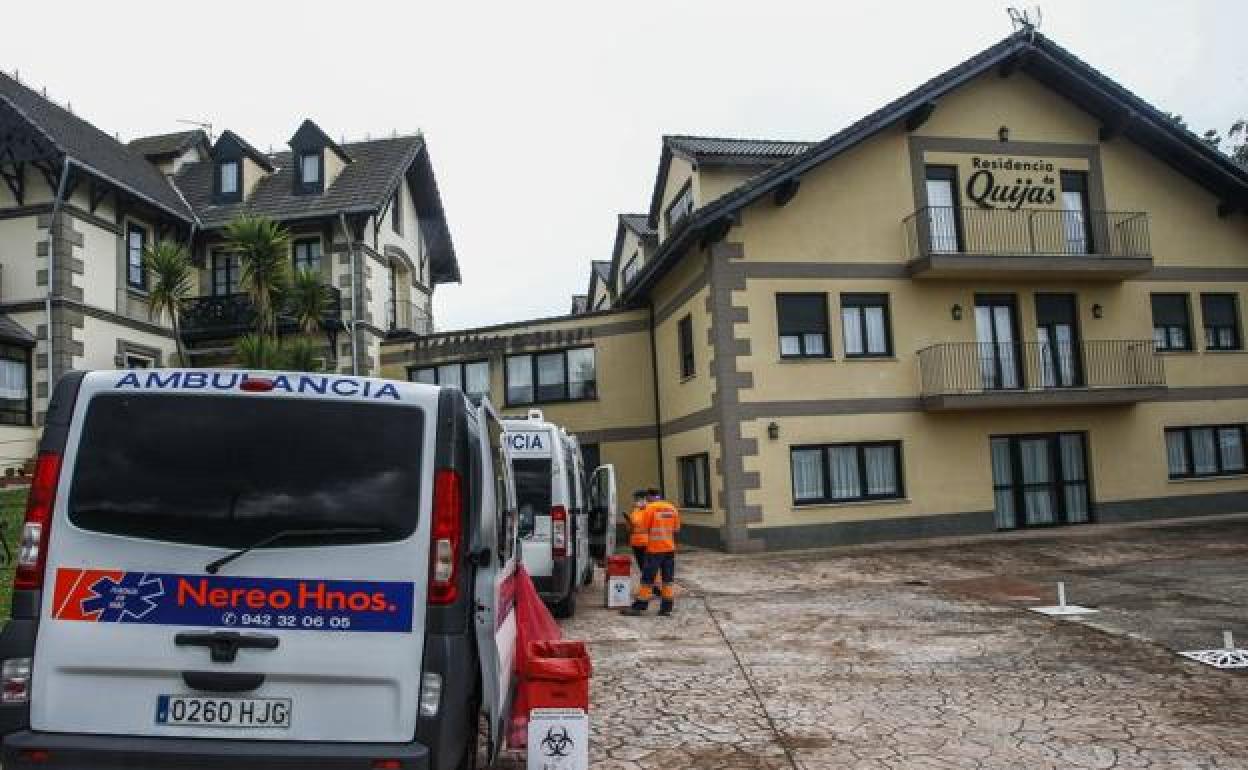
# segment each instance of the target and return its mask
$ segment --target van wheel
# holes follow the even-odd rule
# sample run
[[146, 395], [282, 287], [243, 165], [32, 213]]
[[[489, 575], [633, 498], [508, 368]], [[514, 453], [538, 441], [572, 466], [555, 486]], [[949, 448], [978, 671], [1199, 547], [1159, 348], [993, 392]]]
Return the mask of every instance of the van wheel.
[[576, 610], [576, 586], [574, 584], [563, 599], [553, 605], [551, 608], [552, 615], [556, 618], [564, 619], [573, 617]]

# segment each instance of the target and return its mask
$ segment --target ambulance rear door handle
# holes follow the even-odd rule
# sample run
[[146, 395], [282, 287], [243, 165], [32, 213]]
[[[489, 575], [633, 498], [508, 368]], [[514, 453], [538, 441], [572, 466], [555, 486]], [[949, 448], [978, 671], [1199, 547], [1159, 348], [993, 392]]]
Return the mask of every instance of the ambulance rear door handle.
[[174, 642], [176, 646], [204, 646], [209, 648], [212, 662], [235, 662], [239, 649], [276, 649], [281, 642], [277, 636], [260, 634], [246, 635], [231, 631], [217, 631], [208, 633], [190, 632], [181, 632], [175, 635]]

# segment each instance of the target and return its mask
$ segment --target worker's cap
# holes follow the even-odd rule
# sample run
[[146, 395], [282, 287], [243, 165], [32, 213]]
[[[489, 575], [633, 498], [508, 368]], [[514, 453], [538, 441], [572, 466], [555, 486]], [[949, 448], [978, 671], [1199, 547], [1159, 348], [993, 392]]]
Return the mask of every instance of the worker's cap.
[[649, 497], [653, 497], [657, 498], [662, 496], [662, 492], [656, 487], [651, 487], [646, 490], [645, 494]]
[[646, 489], [636, 489], [633, 493], [633, 498], [643, 498], [647, 496], [648, 492]]

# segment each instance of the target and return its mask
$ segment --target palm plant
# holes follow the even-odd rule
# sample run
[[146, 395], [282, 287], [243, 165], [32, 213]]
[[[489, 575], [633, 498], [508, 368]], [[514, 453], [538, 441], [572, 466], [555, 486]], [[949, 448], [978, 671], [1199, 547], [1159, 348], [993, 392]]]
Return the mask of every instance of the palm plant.
[[256, 330], [260, 335], [276, 335], [276, 315], [290, 281], [290, 233], [284, 226], [268, 218], [241, 215], [224, 227], [227, 248], [240, 256], [240, 284], [250, 296], [256, 313]]
[[243, 368], [261, 370], [273, 370], [285, 368], [286, 356], [277, 339], [273, 336], [261, 334], [247, 334], [238, 339], [235, 345], [235, 354], [238, 364]]
[[304, 334], [314, 335], [323, 328], [330, 301], [330, 294], [323, 282], [319, 272], [312, 270], [299, 270], [294, 272], [286, 298], [286, 308]]
[[302, 372], [317, 372], [322, 369], [319, 345], [308, 337], [296, 337], [285, 341], [282, 345], [283, 366], [288, 370]]
[[182, 244], [167, 240], [162, 240], [145, 249], [143, 257], [144, 265], [149, 274], [148, 303], [149, 320], [157, 320], [167, 314], [172, 326], [179, 364], [185, 366], [189, 364], [180, 330], [181, 303], [194, 293], [195, 272], [186, 249]]

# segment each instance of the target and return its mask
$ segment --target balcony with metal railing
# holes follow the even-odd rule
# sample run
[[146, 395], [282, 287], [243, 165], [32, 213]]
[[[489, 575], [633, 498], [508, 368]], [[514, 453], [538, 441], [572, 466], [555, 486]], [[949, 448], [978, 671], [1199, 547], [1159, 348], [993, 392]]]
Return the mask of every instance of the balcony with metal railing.
[[1126, 404], [1153, 399], [1164, 393], [1167, 387], [1162, 356], [1157, 354], [1152, 340], [1098, 340], [1066, 343], [1030, 342], [981, 343], [975, 342], [940, 343], [918, 351], [922, 406], [929, 411], [1069, 405]]
[[[243, 335], [255, 330], [256, 322], [256, 311], [250, 296], [245, 293], [188, 298], [182, 302], [180, 319], [183, 337], [189, 344], [205, 340], [223, 340]], [[327, 287], [328, 302], [324, 317], [324, 326], [332, 332], [342, 328], [343, 317], [341, 292], [337, 287]], [[279, 311], [277, 319], [278, 332], [290, 333], [298, 330], [298, 323], [290, 313]]]
[[411, 301], [387, 301], [385, 309], [384, 327], [389, 334], [406, 334], [427, 335], [433, 333], [433, 324], [431, 312], [423, 306]]
[[921, 208], [903, 220], [909, 258], [908, 271], [915, 278], [976, 277], [1040, 277], [1066, 276], [1115, 281], [1152, 270], [1148, 215], [1143, 212], [1078, 211], [1054, 209], [990, 209], [971, 207], [925, 207]]

